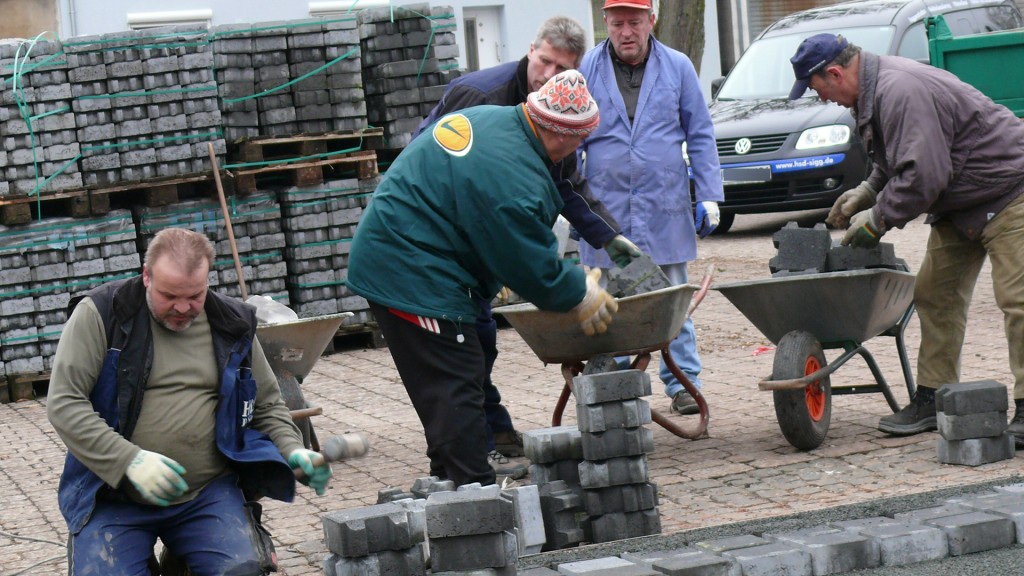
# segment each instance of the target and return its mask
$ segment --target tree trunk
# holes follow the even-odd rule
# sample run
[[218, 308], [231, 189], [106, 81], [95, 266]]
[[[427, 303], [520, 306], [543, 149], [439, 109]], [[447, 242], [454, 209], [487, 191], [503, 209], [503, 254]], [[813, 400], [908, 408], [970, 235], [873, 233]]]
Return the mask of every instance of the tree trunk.
[[658, 40], [666, 45], [682, 52], [688, 56], [699, 74], [705, 41], [704, 26], [705, 0], [669, 0], [660, 2], [654, 33]]

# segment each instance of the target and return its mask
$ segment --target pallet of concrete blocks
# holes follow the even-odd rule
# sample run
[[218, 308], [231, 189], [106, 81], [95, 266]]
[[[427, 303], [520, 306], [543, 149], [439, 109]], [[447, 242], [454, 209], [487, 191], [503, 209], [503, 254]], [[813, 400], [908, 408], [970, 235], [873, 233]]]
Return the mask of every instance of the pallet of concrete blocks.
[[460, 486], [455, 492], [439, 492], [431, 494], [426, 500], [426, 524], [432, 573], [454, 576], [458, 574], [476, 574], [483, 570], [496, 576], [515, 575], [518, 556], [518, 543], [515, 531], [515, 511], [512, 499], [503, 493], [497, 485], [482, 487], [478, 484]]
[[0, 357], [7, 375], [38, 373], [52, 369], [52, 357], [67, 318], [66, 309], [72, 296], [83, 293], [106, 282], [130, 277], [140, 273], [141, 263], [136, 248], [136, 230], [129, 211], [111, 211], [104, 217], [87, 219], [57, 218], [47, 219], [16, 227], [0, 227], [0, 343]]
[[[285, 236], [281, 226], [281, 208], [274, 194], [262, 194], [241, 198], [231, 198], [228, 202], [237, 249], [247, 290], [250, 295], [262, 295], [272, 298], [282, 304], [289, 305], [286, 281], [288, 273], [284, 255]], [[204, 234], [215, 244], [216, 260], [209, 274], [210, 288], [230, 297], [241, 297], [241, 292], [225, 222], [219, 203], [207, 200], [191, 200], [164, 207], [134, 207], [133, 212], [138, 227], [139, 253], [144, 254], [150, 240], [160, 230], [167, 227], [182, 227]]]
[[216, 82], [212, 72], [213, 58], [205, 26], [193, 25], [129, 31], [69, 39], [64, 45], [69, 68], [78, 140], [81, 146], [81, 168], [85, 185], [95, 187], [201, 173], [211, 169], [208, 146], [213, 144], [215, 155], [222, 156], [226, 153]]
[[381, 576], [395, 574], [414, 576], [427, 574], [427, 564], [425, 500], [404, 499], [400, 501], [341, 511], [327, 513], [322, 517], [326, 546], [330, 553], [324, 561], [324, 573], [328, 576]]
[[288, 272], [288, 291], [293, 310], [301, 317], [317, 316], [338, 313], [339, 290], [345, 285], [340, 278], [336, 258], [341, 251], [347, 252], [352, 239], [347, 235], [331, 238], [340, 221], [344, 229], [350, 221], [358, 222], [363, 206], [354, 197], [361, 200], [359, 180], [351, 179], [325, 182], [323, 186], [299, 187], [295, 186], [277, 190], [277, 197], [281, 204], [285, 242], [285, 255]]
[[975, 466], [1013, 458], [1015, 454], [1014, 436], [1006, 432], [1008, 403], [1006, 386], [992, 380], [984, 380], [943, 386], [935, 392], [937, 427], [941, 437], [937, 440], [937, 457], [941, 463]]
[[458, 51], [455, 39], [455, 18], [452, 6], [430, 6], [427, 2], [408, 5], [367, 9], [358, 13], [359, 32], [362, 54], [363, 80], [366, 87], [367, 113], [369, 124], [384, 127], [385, 145], [388, 149], [404, 148], [425, 117], [441, 98], [449, 81], [458, 75]]
[[58, 44], [51, 42], [25, 42], [0, 46], [0, 79], [4, 80], [0, 93], [0, 135], [3, 139], [3, 146], [0, 150], [0, 164], [4, 177], [0, 179], [0, 195], [60, 191], [81, 187], [83, 182], [78, 163], [80, 148], [77, 141], [75, 117], [71, 110], [72, 91], [68, 75], [68, 65]]
[[651, 395], [650, 375], [640, 370], [617, 370], [577, 376], [573, 382], [584, 459], [579, 466], [584, 505], [590, 519], [591, 541], [597, 543], [661, 533], [661, 524], [657, 506], [657, 488], [649, 482], [647, 454], [654, 451], [653, 432], [643, 425], [650, 422], [649, 404], [643, 418], [637, 418], [633, 413], [641, 397]]
[[349, 131], [367, 128], [366, 106], [361, 77], [361, 55], [355, 15], [325, 21], [320, 19], [289, 22], [288, 45], [288, 59], [292, 85], [290, 86], [295, 108], [297, 133], [319, 133], [343, 130]]
[[769, 261], [769, 268], [773, 277], [777, 277], [876, 268], [887, 268], [899, 270], [910, 270], [904, 260], [896, 258], [893, 243], [880, 243], [874, 248], [857, 248], [849, 246], [842, 246], [838, 240], [833, 241], [829, 231], [824, 223], [819, 223], [811, 228], [800, 227], [797, 222], [789, 222], [773, 235], [773, 243], [778, 252]]
[[367, 112], [362, 75], [361, 50], [356, 15], [346, 15], [333, 19], [323, 21], [325, 55], [326, 61], [326, 77], [333, 131], [359, 130], [368, 127]]

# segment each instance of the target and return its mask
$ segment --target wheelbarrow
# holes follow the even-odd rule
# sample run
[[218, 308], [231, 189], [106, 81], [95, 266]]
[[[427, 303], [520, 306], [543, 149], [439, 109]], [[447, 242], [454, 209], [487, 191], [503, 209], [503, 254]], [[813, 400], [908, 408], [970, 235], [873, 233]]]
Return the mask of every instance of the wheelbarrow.
[[[772, 375], [758, 383], [759, 389], [772, 392], [777, 419], [782, 433], [790, 444], [801, 450], [815, 449], [824, 441], [830, 425], [832, 395], [881, 393], [894, 413], [900, 409], [879, 366], [862, 342], [881, 335], [894, 337], [908, 393], [912, 396], [915, 387], [903, 333], [914, 311], [913, 300], [915, 276], [907, 271], [879, 268], [771, 278], [723, 284], [715, 286], [736, 308], [776, 346]], [[875, 380], [874, 384], [833, 387], [829, 376], [855, 356], [863, 357]], [[831, 363], [826, 362], [823, 349], [842, 349], [843, 353]]]
[[257, 326], [257, 338], [278, 381], [283, 399], [291, 412], [291, 416], [302, 434], [304, 446], [316, 451], [321, 449], [309, 418], [322, 413], [322, 408], [309, 406], [302, 394], [300, 386], [332, 339], [345, 318], [352, 316], [352, 312], [339, 313], [272, 324], [262, 324]]
[[583, 335], [575, 316], [570, 313], [544, 311], [531, 304], [520, 304], [495, 308], [493, 312], [502, 315], [543, 363], [560, 363], [564, 386], [553, 413], [552, 426], [558, 426], [572, 390], [573, 378], [583, 372], [586, 362], [598, 357], [636, 355], [630, 368], [645, 370], [650, 360], [651, 352], [659, 350], [669, 369], [697, 402], [700, 410], [700, 420], [696, 427], [688, 430], [679, 426], [662, 414], [652, 410], [652, 421], [681, 438], [696, 439], [705, 435], [709, 419], [708, 405], [700, 392], [677, 366], [669, 349], [669, 344], [679, 333], [687, 317], [702, 299], [711, 281], [711, 274], [706, 274], [702, 286], [684, 284], [617, 299], [619, 308], [606, 332], [592, 336]]

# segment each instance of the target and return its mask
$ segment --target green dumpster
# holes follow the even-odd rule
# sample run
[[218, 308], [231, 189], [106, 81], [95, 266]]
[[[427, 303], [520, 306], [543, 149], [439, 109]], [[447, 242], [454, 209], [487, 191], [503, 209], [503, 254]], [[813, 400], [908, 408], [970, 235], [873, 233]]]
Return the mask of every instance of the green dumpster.
[[1016, 116], [1024, 118], [1024, 76], [1020, 67], [1024, 59], [1024, 29], [986, 33], [954, 37], [942, 16], [928, 17], [926, 23], [931, 64], [954, 74], [967, 83], [972, 85], [996, 102], [1009, 108]]

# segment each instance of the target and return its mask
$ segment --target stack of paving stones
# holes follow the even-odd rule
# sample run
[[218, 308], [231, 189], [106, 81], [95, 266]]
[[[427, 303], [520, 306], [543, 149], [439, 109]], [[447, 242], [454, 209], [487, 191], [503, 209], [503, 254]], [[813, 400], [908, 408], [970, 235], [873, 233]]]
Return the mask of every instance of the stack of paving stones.
[[580, 483], [583, 489], [584, 507], [589, 517], [591, 542], [598, 543], [661, 533], [661, 524], [657, 506], [657, 488], [649, 481], [647, 455], [654, 451], [653, 432], [643, 426], [651, 421], [649, 404], [639, 398], [651, 394], [650, 376], [642, 370], [618, 370], [577, 376], [573, 383], [584, 460], [579, 464]]
[[[231, 198], [228, 203], [237, 248], [248, 293], [272, 298], [282, 304], [290, 305], [286, 283], [288, 272], [285, 260], [285, 235], [282, 229], [281, 207], [274, 194], [257, 194], [242, 199]], [[215, 244], [216, 260], [209, 274], [209, 288], [229, 297], [242, 297], [226, 227], [219, 203], [205, 200], [191, 200], [164, 207], [134, 207], [133, 212], [137, 224], [139, 240], [138, 252], [143, 255], [150, 239], [160, 230], [167, 227], [182, 227], [204, 234]]]
[[297, 133], [324, 133], [332, 130], [330, 94], [328, 90], [327, 62], [325, 48], [325, 37], [321, 19], [289, 23], [287, 39], [287, 55], [290, 77], [294, 82], [290, 87], [295, 113], [295, 121]]
[[992, 379], [944, 386], [938, 389], [935, 394], [938, 430], [940, 437], [937, 441], [937, 460], [942, 463], [975, 466], [1013, 458], [1015, 454], [1015, 444], [1013, 435], [1006, 432], [1008, 403], [1006, 387]]
[[875, 248], [857, 248], [833, 243], [831, 236], [824, 223], [818, 223], [812, 228], [802, 228], [795, 222], [790, 222], [773, 235], [773, 241], [778, 253], [769, 260], [769, 268], [773, 277], [779, 277], [874, 268], [886, 268], [898, 270], [909, 270], [905, 261], [896, 257], [893, 243], [879, 243]]
[[326, 546], [330, 553], [324, 561], [324, 571], [327, 576], [367, 576], [397, 574], [413, 576], [427, 574], [425, 501], [407, 499], [400, 501], [329, 513], [322, 515]]
[[583, 507], [583, 490], [580, 484], [579, 466], [583, 458], [583, 453], [580, 430], [575, 426], [558, 426], [527, 431], [523, 433], [524, 454], [530, 461], [530, 478], [539, 487], [539, 497], [546, 537], [543, 551], [547, 551], [575, 547], [586, 541], [590, 523]]
[[342, 326], [366, 324], [374, 320], [365, 299], [351, 292], [346, 285], [348, 270], [348, 258], [356, 227], [380, 178], [332, 180], [315, 187], [290, 187], [277, 192], [282, 211], [286, 245], [285, 252], [289, 276], [287, 286], [292, 307], [301, 318], [343, 312], [352, 312], [353, 316], [346, 318]]
[[[250, 24], [226, 24], [212, 27], [208, 33], [213, 55], [213, 68], [216, 79], [225, 140], [235, 142], [261, 135], [257, 105], [254, 60], [269, 67], [283, 52], [269, 54], [261, 48], [280, 40], [267, 40], [265, 36], [256, 42], [253, 37], [254, 33]], [[261, 50], [254, 50], [258, 44]]]
[[290, 29], [287, 22], [264, 22], [253, 24], [253, 67], [255, 71], [255, 91], [259, 96], [256, 100], [260, 134], [267, 136], [285, 136], [298, 134], [295, 105], [291, 88], [287, 85], [292, 79], [287, 47]]
[[177, 26], [73, 38], [64, 44], [69, 69], [78, 141], [81, 147], [81, 169], [85, 185], [100, 186], [201, 173], [211, 168], [207, 143], [213, 143], [215, 154], [223, 156], [226, 151], [216, 85], [212, 72], [213, 58], [204, 26]]
[[520, 576], [574, 575], [591, 576], [719, 575], [723, 576], [760, 575], [815, 576], [852, 573], [865, 569], [903, 566], [1024, 544], [1024, 484], [995, 487], [993, 491], [977, 495], [947, 499], [934, 507], [898, 513], [890, 517], [874, 517], [841, 521], [789, 531], [737, 535], [711, 540], [691, 542], [673, 549], [623, 553], [619, 556], [571, 562], [521, 571]]
[[515, 529], [514, 505], [512, 499], [504, 495], [498, 485], [482, 487], [478, 484], [461, 485], [456, 491], [432, 493], [426, 500], [426, 531], [429, 537], [430, 560], [432, 573], [452, 576], [478, 574], [481, 569], [494, 576], [515, 575], [519, 549]]
[[130, 277], [140, 272], [141, 265], [136, 246], [136, 230], [129, 211], [115, 210], [102, 217], [88, 219], [54, 218], [12, 228], [0, 227], [0, 353], [5, 375], [34, 374], [52, 369], [52, 357], [66, 319], [66, 308], [72, 296], [85, 292], [105, 282]]
[[370, 125], [382, 127], [387, 149], [398, 149], [406, 146], [425, 117], [440, 99], [448, 82], [458, 76], [457, 65], [458, 48], [455, 39], [455, 15], [452, 6], [430, 6], [427, 2], [400, 6], [365, 9], [358, 14], [359, 33], [361, 46], [363, 83], [366, 91], [367, 116]]
[[363, 82], [359, 33], [355, 16], [331, 20], [327, 20], [323, 22], [325, 56], [328, 66], [325, 72], [328, 90], [328, 98], [333, 131], [352, 131], [367, 128], [367, 112]]
[[[8, 44], [0, 46], [0, 77], [3, 81], [0, 91], [0, 136], [3, 140], [3, 146], [0, 150], [0, 166], [4, 177], [0, 179], [0, 195], [11, 193], [23, 194], [38, 191], [57, 191], [81, 187], [83, 182], [77, 161], [80, 151], [76, 134], [75, 116], [71, 111], [72, 90], [68, 75], [68, 66], [57, 45], [49, 42], [38, 42], [30, 47], [26, 44]], [[15, 68], [15, 56], [19, 64]]]

